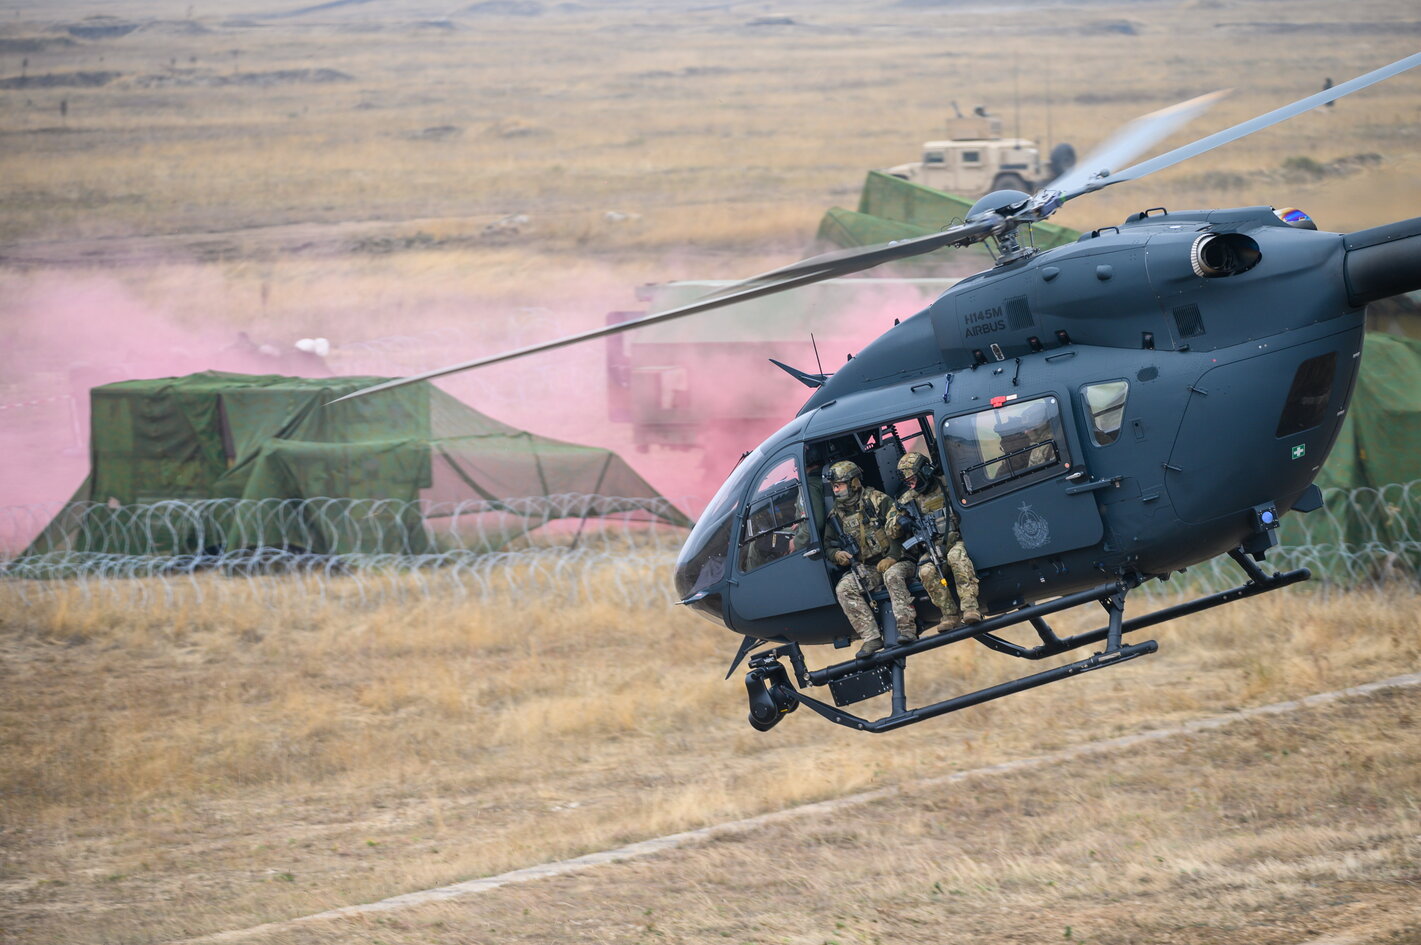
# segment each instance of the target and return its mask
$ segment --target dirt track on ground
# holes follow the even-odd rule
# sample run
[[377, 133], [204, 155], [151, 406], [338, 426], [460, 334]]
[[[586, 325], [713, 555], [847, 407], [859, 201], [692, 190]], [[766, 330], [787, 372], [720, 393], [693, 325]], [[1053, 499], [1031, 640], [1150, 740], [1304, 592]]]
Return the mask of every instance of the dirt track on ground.
[[[366, 905], [354, 906], [255, 928], [203, 936], [176, 945], [240, 942], [334, 922], [380, 920], [383, 916], [456, 900], [476, 909], [473, 899], [516, 884], [544, 881], [654, 856], [695, 857], [697, 845], [739, 841], [781, 825], [824, 824], [839, 816], [855, 816], [857, 808], [891, 805], [905, 798], [972, 786], [990, 790], [992, 778], [1032, 770], [1037, 771], [1134, 748], [1206, 733], [1227, 733], [1230, 726], [1315, 709], [1348, 700], [1388, 699], [1421, 683], [1421, 673], [1345, 690], [1247, 710], [1219, 717], [1076, 746], [1052, 754], [1013, 761], [894, 788], [882, 789], [647, 841], [612, 850], [445, 887], [406, 894]], [[1347, 910], [1353, 917], [1368, 913], [1366, 921], [1337, 919], [1349, 927], [1341, 934], [1325, 934], [1315, 945], [1376, 941], [1379, 934], [1402, 933], [1418, 914], [1415, 908], [1392, 909], [1391, 895], [1369, 896], [1366, 907]], [[1107, 757], [1100, 760], [1103, 765], [1117, 764], [1119, 760]], [[1356, 905], [1358, 899], [1332, 905]]]
[[[451, 889], [412, 894], [386, 904], [192, 940], [196, 942], [531, 942], [572, 941], [917, 942], [1256, 943], [1260, 945], [1402, 945], [1421, 941], [1421, 834], [1415, 833], [1415, 772], [1421, 740], [1403, 737], [1384, 770], [1356, 755], [1354, 733], [1392, 728], [1415, 735], [1415, 675], [1401, 686], [1244, 712], [1234, 716], [1077, 747], [1046, 756], [875, 792], [540, 868]], [[1261, 784], [1311, 766], [1324, 778], [1339, 759], [1372, 772], [1371, 788], [1311, 800], [1264, 798]], [[1397, 775], [1413, 789], [1393, 796], [1381, 786]], [[1210, 811], [1209, 796], [1230, 798], [1224, 809]], [[1353, 823], [1358, 831], [1344, 840], [1339, 832]]]

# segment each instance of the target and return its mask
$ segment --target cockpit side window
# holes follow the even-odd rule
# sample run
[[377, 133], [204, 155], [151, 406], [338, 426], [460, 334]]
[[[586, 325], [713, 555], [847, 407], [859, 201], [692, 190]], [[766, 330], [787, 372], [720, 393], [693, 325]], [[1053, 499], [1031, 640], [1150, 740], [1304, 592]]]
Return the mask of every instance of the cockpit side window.
[[1116, 380], [1087, 385], [1081, 388], [1082, 399], [1094, 443], [1100, 446], [1110, 445], [1118, 440], [1122, 426], [1125, 405], [1128, 392], [1128, 381]]
[[744, 526], [741, 531], [739, 567], [742, 572], [747, 572], [784, 557], [807, 542], [806, 507], [803, 496], [803, 485], [797, 462], [793, 457], [786, 457], [763, 474], [748, 504]]
[[942, 423], [942, 438], [959, 494], [969, 505], [994, 493], [1053, 476], [1071, 468], [1057, 397], [1049, 396], [1008, 403], [975, 413], [948, 418]]
[[736, 513], [749, 482], [765, 457], [757, 447], [745, 455], [711, 500], [682, 547], [675, 566], [675, 584], [679, 595], [693, 609], [718, 623], [723, 619], [721, 594], [714, 589], [725, 579], [732, 557], [732, 529], [738, 517]]

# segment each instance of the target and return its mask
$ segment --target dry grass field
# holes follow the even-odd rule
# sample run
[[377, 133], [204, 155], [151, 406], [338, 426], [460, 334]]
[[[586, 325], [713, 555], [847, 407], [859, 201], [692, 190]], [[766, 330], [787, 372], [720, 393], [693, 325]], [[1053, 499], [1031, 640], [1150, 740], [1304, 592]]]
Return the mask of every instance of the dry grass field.
[[[442, 599], [396, 609], [232, 607], [212, 615], [181, 599], [173, 607], [116, 611], [63, 599], [41, 607], [6, 601], [0, 625], [3, 870], [0, 888], [0, 942], [156, 942], [321, 911], [782, 808], [1413, 671], [1421, 658], [1420, 597], [1401, 589], [1393, 596], [1282, 593], [1162, 628], [1160, 655], [881, 737], [858, 735], [798, 711], [767, 735], [746, 726], [743, 687], [721, 680], [733, 637], [701, 619], [649, 605], [626, 612], [593, 603], [560, 611], [511, 600], [474, 609]], [[636, 914], [554, 884], [506, 894], [547, 920], [590, 922], [572, 941], [637, 941], [649, 923], [678, 931], [671, 940], [796, 941], [794, 916], [817, 913], [827, 941], [830, 916], [859, 918], [852, 941], [989, 941], [993, 918], [944, 938], [897, 917], [886, 930], [871, 925], [901, 897], [999, 918], [1028, 902], [1090, 932], [1089, 941], [1137, 941], [1119, 921], [1132, 901], [1152, 928], [1197, 928], [1218, 942], [1248, 916], [1290, 927], [1321, 888], [1417, 893], [1421, 794], [1415, 691], [1398, 692], [1363, 713], [1261, 722], [1163, 749], [1020, 775], [1010, 786], [955, 787], [948, 798], [906, 797], [899, 816], [878, 810], [815, 823], [687, 861], [675, 855], [663, 892], [639, 878]], [[1004, 678], [1020, 668], [980, 647], [953, 646], [909, 669], [913, 698], [927, 701]], [[407, 939], [345, 928], [333, 941], [558, 941], [558, 934], [485, 929], [483, 902], [439, 911], [452, 930], [442, 939], [418, 922]], [[687, 892], [699, 884], [726, 884], [749, 902]], [[1090, 899], [1104, 910], [1089, 922], [1070, 918]], [[1192, 892], [1178, 907], [1162, 907], [1178, 883]]]
[[[757, 273], [804, 253], [827, 206], [854, 206], [865, 170], [911, 160], [951, 107], [985, 103], [1032, 136], [1088, 147], [1129, 117], [1219, 87], [1235, 91], [1180, 143], [1416, 51], [1421, 19], [1412, 0], [1079, 0], [726, 3], [376, 0], [321, 4], [0, 0], [0, 401], [64, 389], [75, 353], [151, 349], [203, 342], [324, 335], [338, 342], [443, 329], [488, 345], [599, 322], [642, 282]], [[1416, 590], [1318, 597], [1298, 588], [1159, 629], [1159, 655], [878, 738], [852, 734], [801, 712], [763, 736], [746, 726], [743, 686], [721, 680], [737, 639], [656, 600], [628, 611], [592, 599], [568, 609], [519, 598], [474, 607], [443, 596], [403, 606], [206, 607], [192, 595], [147, 608], [110, 608], [78, 591], [36, 603], [0, 585], [0, 943], [154, 943], [311, 913], [733, 819], [1417, 670], [1421, 641]], [[1414, 689], [931, 794], [912, 787], [888, 804], [630, 865], [368, 921], [266, 935], [265, 942], [755, 942], [1415, 943], [1421, 940], [1421, 746]], [[1167, 172], [1072, 203], [1057, 221], [1088, 229], [1148, 206], [1297, 205], [1340, 232], [1421, 214], [1421, 74], [1411, 73]], [[596, 383], [600, 350], [485, 380], [506, 421], [619, 446], [594, 386], [567, 400], [501, 398], [552, 376]], [[5, 439], [0, 490], [17, 490], [21, 466], [63, 500], [83, 476], [82, 457], [38, 438]], [[962, 646], [925, 658], [909, 679], [924, 701], [1005, 676], [1005, 657]], [[693, 458], [629, 457], [669, 495]]]

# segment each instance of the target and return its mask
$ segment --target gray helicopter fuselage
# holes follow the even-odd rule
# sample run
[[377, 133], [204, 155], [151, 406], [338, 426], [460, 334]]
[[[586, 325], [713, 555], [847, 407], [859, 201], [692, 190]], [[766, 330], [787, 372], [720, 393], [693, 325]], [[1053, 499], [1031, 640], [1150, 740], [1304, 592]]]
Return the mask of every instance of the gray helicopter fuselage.
[[[1124, 224], [1088, 233], [1073, 245], [1019, 259], [964, 280], [868, 345], [814, 392], [795, 419], [746, 458], [710, 510], [718, 520], [700, 522], [678, 561], [677, 588], [698, 609], [738, 632], [761, 639], [823, 644], [849, 632], [832, 594], [830, 570], [813, 548], [743, 574], [736, 554], [748, 505], [757, 478], [787, 457], [796, 457], [803, 475], [805, 446], [915, 418], [932, 427], [937, 465], [961, 519], [963, 540], [978, 569], [984, 609], [996, 612], [1094, 586], [1112, 575], [1164, 576], [1238, 547], [1266, 549], [1266, 529], [1307, 491], [1340, 430], [1359, 368], [1365, 302], [1415, 280], [1415, 244], [1400, 263], [1385, 228], [1348, 235], [1293, 228], [1266, 207], [1131, 216]], [[970, 467], [948, 447], [966, 430], [987, 430], [994, 413], [1030, 402], [1054, 413], [1048, 467], [1000, 484], [986, 481], [989, 462]], [[1085, 393], [1100, 390], [1123, 393], [1123, 405], [1103, 432]], [[901, 488], [890, 463], [881, 462], [867, 476], [891, 494]], [[1414, 220], [1400, 243], [1421, 244]], [[724, 544], [726, 557], [717, 565], [707, 551]]]

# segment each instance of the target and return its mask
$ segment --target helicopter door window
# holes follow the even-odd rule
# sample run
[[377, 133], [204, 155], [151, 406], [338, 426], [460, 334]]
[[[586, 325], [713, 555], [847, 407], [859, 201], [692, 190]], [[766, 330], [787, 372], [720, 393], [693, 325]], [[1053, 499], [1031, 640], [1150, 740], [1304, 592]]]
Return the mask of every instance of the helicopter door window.
[[802, 496], [801, 482], [796, 461], [790, 457], [775, 465], [763, 475], [747, 508], [740, 549], [739, 564], [741, 572], [748, 572], [786, 556], [807, 540], [805, 505]]
[[942, 437], [954, 476], [967, 503], [1000, 489], [1022, 485], [1050, 477], [1070, 468], [1058, 400], [1053, 396], [1018, 402], [945, 420], [942, 426]]
[[1128, 381], [1118, 380], [1083, 386], [1081, 392], [1094, 442], [1101, 447], [1115, 442], [1119, 437], [1123, 422], [1123, 416], [1128, 390]]

